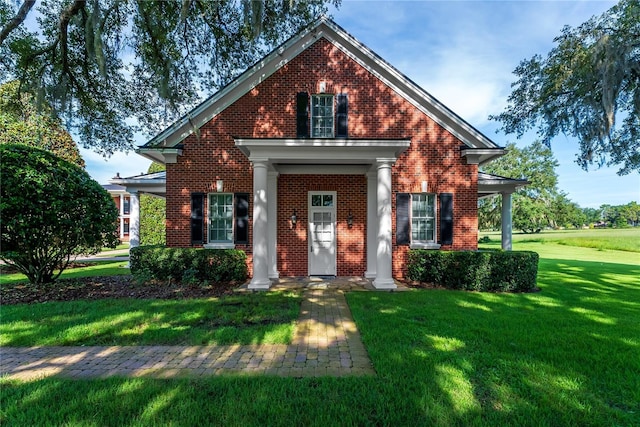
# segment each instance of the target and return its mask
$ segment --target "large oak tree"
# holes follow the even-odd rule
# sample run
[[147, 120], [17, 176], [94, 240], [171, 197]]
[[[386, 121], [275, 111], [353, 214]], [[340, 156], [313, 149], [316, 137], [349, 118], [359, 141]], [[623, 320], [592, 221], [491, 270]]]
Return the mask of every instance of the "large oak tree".
[[43, 149], [79, 166], [84, 167], [85, 163], [74, 140], [58, 120], [52, 117], [50, 109], [42, 107], [38, 112], [30, 94], [24, 92], [20, 94], [18, 88], [19, 82], [13, 81], [0, 86], [0, 144], [21, 144]]
[[140, 127], [148, 133], [156, 132], [189, 110], [198, 102], [228, 82], [274, 47], [326, 12], [328, 3], [338, 4], [340, 0], [268, 0], [260, 1], [238, 0], [42, 0], [38, 6], [34, 0], [24, 0], [18, 8], [13, 2], [0, 2], [0, 83], [14, 79], [20, 80], [20, 90], [33, 92], [40, 103], [49, 105], [80, 138], [83, 145], [104, 154], [132, 148], [134, 132]]
[[505, 112], [491, 118], [501, 122], [503, 131], [521, 136], [531, 129], [536, 129], [541, 140], [549, 145], [552, 139], [561, 133], [577, 138], [579, 142], [577, 161], [585, 170], [592, 165], [617, 165], [621, 175], [640, 170], [640, 0], [623, 0], [599, 17], [594, 17], [576, 28], [565, 27], [555, 40], [556, 46], [544, 57], [537, 55], [521, 62], [514, 72], [518, 79], [514, 84]]

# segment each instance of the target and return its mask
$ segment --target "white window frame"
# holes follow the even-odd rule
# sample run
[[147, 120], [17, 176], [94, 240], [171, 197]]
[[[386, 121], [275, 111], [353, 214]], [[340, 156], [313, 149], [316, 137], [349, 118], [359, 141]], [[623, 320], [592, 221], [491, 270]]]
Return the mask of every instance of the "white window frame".
[[[311, 137], [320, 138], [333, 138], [335, 135], [335, 94], [316, 94], [311, 96]], [[330, 114], [318, 114], [318, 109], [326, 109], [329, 105], [325, 104], [316, 106], [316, 103], [321, 99], [326, 99], [330, 101]], [[323, 121], [317, 125], [315, 124], [319, 121]]]
[[[409, 222], [410, 226], [410, 247], [413, 249], [439, 249], [441, 245], [437, 243], [437, 235], [438, 231], [437, 227], [438, 223], [437, 218], [437, 195], [434, 193], [411, 193], [410, 196]], [[432, 216], [418, 217], [417, 220], [425, 221], [425, 225], [431, 220], [433, 224], [433, 239], [428, 239], [424, 240], [414, 239], [414, 200], [419, 197], [426, 197], [424, 202], [428, 203], [428, 199], [432, 198], [433, 204]]]
[[[204, 248], [213, 249], [231, 249], [235, 247], [234, 225], [235, 218], [234, 193], [209, 193], [207, 196], [207, 222], [206, 233], [207, 243], [203, 245]], [[214, 204], [212, 202], [212, 197], [227, 197], [231, 196], [231, 202], [228, 208], [230, 209], [223, 212], [230, 212], [230, 216], [226, 218], [221, 217], [222, 221], [228, 218], [230, 220], [231, 240], [211, 240], [211, 232], [212, 222], [218, 219], [218, 217], [213, 215], [212, 209]], [[225, 202], [225, 208], [227, 205]]]

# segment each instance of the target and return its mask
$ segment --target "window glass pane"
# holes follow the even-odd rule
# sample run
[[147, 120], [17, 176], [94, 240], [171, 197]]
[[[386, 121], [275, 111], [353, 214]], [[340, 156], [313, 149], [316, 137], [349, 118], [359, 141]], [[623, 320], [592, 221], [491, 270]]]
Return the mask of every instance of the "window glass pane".
[[312, 206], [322, 206], [322, 196], [320, 195], [312, 195]]
[[209, 194], [209, 242], [233, 242], [233, 194], [226, 193], [224, 194]]
[[333, 196], [331, 195], [324, 195], [323, 198], [323, 206], [333, 206]]
[[431, 242], [435, 240], [435, 194], [412, 194], [411, 200], [412, 206], [411, 212], [412, 214], [412, 219], [411, 223], [412, 231], [411, 233], [413, 241], [424, 241]]
[[311, 111], [312, 115], [311, 121], [312, 125], [311, 128], [313, 137], [333, 137], [334, 117], [334, 99], [333, 95], [312, 95], [312, 107]]

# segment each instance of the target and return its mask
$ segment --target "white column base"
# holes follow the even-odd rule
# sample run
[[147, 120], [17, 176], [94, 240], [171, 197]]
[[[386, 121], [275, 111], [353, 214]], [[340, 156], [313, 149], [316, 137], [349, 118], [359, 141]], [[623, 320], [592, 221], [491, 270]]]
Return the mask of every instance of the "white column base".
[[248, 286], [248, 289], [253, 290], [268, 290], [271, 286], [272, 282], [269, 280], [264, 280], [257, 279], [259, 280], [252, 280]]
[[379, 280], [377, 279], [373, 281], [373, 286], [377, 289], [397, 289], [397, 285], [396, 285], [394, 280], [392, 279], [381, 279]]
[[371, 272], [369, 271], [365, 271], [364, 276], [365, 278], [370, 279], [375, 279], [376, 277], [376, 273], [375, 271]]

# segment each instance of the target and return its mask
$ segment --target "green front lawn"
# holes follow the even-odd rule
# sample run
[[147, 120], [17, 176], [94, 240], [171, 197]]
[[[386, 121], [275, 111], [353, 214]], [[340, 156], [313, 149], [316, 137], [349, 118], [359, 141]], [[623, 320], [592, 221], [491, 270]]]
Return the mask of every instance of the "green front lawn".
[[[3, 380], [0, 396], [0, 422], [4, 425], [235, 425], [239, 426], [416, 425], [635, 426], [640, 424], [640, 256], [637, 252], [601, 250], [544, 241], [526, 242], [516, 240], [515, 249], [537, 250], [541, 255], [538, 285], [542, 292], [530, 294], [488, 294], [439, 290], [418, 290], [402, 293], [354, 292], [346, 296], [377, 373], [377, 377], [313, 378], [293, 378], [234, 376], [176, 380], [130, 379], [86, 380], [45, 379], [26, 383]], [[32, 326], [25, 324], [24, 329], [7, 335], [10, 341], [21, 334], [30, 334]], [[62, 305], [56, 313], [47, 318], [68, 317]], [[154, 301], [147, 301], [142, 311], [150, 311]], [[193, 301], [192, 307], [209, 307], [203, 302]], [[1, 308], [3, 324], [6, 307]]]
[[286, 344], [290, 342], [299, 312], [301, 297], [295, 293], [265, 293], [203, 299], [159, 300], [115, 299], [92, 301], [49, 302], [42, 304], [29, 304], [3, 306], [0, 327], [0, 346], [114, 345], [213, 345], [238, 344]]

